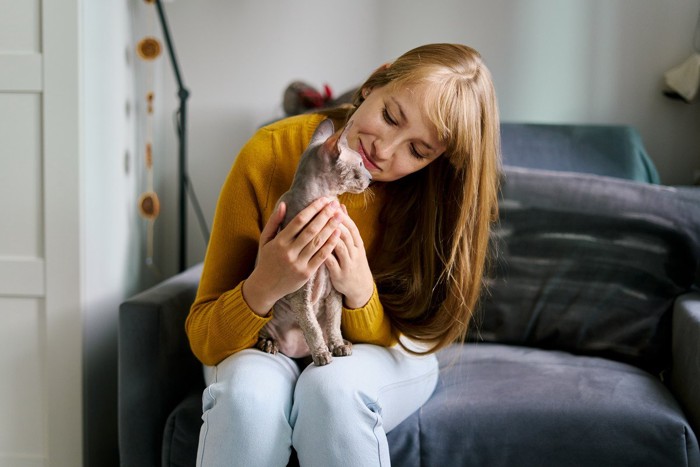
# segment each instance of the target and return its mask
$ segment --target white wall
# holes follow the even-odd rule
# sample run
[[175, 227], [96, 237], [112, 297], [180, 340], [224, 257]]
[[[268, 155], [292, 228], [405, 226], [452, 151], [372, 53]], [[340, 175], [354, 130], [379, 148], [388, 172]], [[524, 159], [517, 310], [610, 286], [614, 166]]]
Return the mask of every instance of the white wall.
[[[694, 170], [700, 169], [700, 105], [672, 101], [661, 95], [662, 73], [691, 54], [693, 33], [700, 6], [696, 0], [442, 0], [428, 2], [417, 0], [276, 2], [271, 0], [179, 0], [165, 4], [185, 80], [190, 90], [189, 147], [191, 176], [210, 224], [218, 191], [238, 150], [259, 124], [280, 115], [281, 95], [287, 84], [297, 78], [318, 86], [328, 82], [337, 93], [360, 83], [374, 67], [417, 45], [428, 42], [451, 41], [469, 44], [481, 51], [495, 76], [503, 121], [631, 124], [639, 130], [665, 184], [691, 184]], [[174, 162], [164, 175], [162, 190], [174, 213], [164, 213], [161, 227], [168, 232], [176, 232]], [[189, 216], [189, 265], [202, 259], [205, 246], [191, 210]], [[165, 96], [173, 96], [168, 105], [176, 106], [172, 77], [167, 76]], [[175, 251], [176, 235], [162, 239], [162, 251]], [[176, 155], [174, 133], [168, 133], [167, 150]]]
[[134, 47], [145, 27], [139, 15], [144, 7], [142, 0], [114, 0], [106, 2], [82, 1], [82, 64], [83, 147], [82, 174], [82, 269], [84, 320], [84, 466], [119, 466], [117, 424], [117, 329], [119, 304], [128, 296], [163, 279], [145, 266], [145, 242], [146, 222], [137, 215], [137, 198], [144, 189], [143, 172], [137, 168], [143, 165], [143, 139], [138, 122], [143, 120], [143, 87], [136, 84], [144, 78]]

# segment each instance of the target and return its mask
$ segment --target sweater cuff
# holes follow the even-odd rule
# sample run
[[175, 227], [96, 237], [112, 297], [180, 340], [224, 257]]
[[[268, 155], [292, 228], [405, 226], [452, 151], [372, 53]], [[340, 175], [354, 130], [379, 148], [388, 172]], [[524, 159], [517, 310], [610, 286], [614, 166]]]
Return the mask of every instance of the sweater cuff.
[[372, 294], [368, 302], [363, 307], [357, 308], [347, 308], [343, 305], [342, 318], [343, 322], [348, 326], [354, 328], [371, 329], [372, 323], [383, 319], [383, 308], [379, 300], [377, 288], [375, 283]]
[[362, 342], [385, 346], [392, 346], [395, 342], [395, 337], [393, 336], [391, 324], [384, 312], [383, 307], [380, 301], [377, 289], [375, 284], [372, 296], [369, 301], [364, 307], [355, 309], [350, 309], [343, 307], [342, 316], [342, 326], [344, 335], [349, 341], [357, 343]]
[[271, 313], [263, 317], [252, 311], [243, 297], [242, 290], [243, 280], [225, 296], [223, 306], [228, 323], [227, 324], [234, 335], [238, 335], [242, 337], [256, 336], [262, 328], [266, 324], [273, 318]]

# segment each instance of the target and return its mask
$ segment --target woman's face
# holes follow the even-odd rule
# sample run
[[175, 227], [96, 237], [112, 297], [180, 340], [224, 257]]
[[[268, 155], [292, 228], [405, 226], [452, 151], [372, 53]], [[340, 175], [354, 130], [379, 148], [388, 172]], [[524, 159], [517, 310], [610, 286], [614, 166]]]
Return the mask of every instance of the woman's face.
[[348, 131], [348, 145], [361, 155], [365, 166], [372, 175], [374, 181], [390, 182], [422, 169], [445, 152], [446, 146], [439, 140], [437, 131], [424, 113], [421, 105], [425, 84], [406, 87], [385, 86], [369, 90], [363, 103], [359, 106], [350, 119], [352, 125]]

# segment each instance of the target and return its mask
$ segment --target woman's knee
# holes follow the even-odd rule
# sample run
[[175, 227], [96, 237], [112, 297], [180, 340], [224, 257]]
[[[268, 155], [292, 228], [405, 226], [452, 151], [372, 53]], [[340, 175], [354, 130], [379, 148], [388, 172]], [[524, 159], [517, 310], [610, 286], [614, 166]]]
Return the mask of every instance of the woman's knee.
[[215, 380], [204, 392], [205, 411], [208, 398], [211, 405], [218, 405], [236, 418], [263, 417], [269, 412], [280, 414], [280, 409], [288, 415], [293, 399], [294, 388], [298, 374], [298, 370], [293, 363], [285, 361], [285, 357], [266, 354], [257, 350], [240, 352], [226, 360], [217, 366]]
[[291, 449], [292, 428], [289, 421], [294, 387], [299, 371], [292, 361], [283, 356], [273, 356], [256, 350], [239, 352], [222, 362], [207, 375], [207, 382], [211, 384], [206, 388], [203, 397], [204, 414], [198, 450], [202, 459], [207, 458], [206, 465], [231, 465], [232, 459], [236, 461], [235, 465], [285, 465]]
[[299, 376], [294, 395], [294, 405], [291, 419], [294, 425], [299, 417], [303, 420], [321, 417], [331, 423], [347, 420], [374, 423], [378, 416], [386, 420], [389, 430], [423, 404], [434, 390], [437, 381], [438, 365], [435, 357], [417, 357], [409, 356], [399, 351], [368, 345], [357, 345], [352, 356], [334, 359], [331, 364], [321, 367], [309, 367]]
[[340, 365], [335, 365], [335, 359], [331, 364], [321, 367], [308, 367], [299, 377], [294, 394], [294, 407], [291, 420], [295, 423], [298, 417], [313, 419], [321, 419], [332, 425], [340, 420], [345, 421], [355, 418], [365, 412], [373, 410], [373, 402], [370, 397], [358, 384], [358, 379], [353, 374], [341, 370]]

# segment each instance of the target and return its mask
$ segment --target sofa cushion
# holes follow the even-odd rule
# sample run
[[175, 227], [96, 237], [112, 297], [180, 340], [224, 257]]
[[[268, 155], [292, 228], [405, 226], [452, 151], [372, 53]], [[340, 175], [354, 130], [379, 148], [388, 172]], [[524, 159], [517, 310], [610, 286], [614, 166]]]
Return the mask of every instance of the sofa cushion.
[[697, 284], [700, 256], [700, 191], [680, 193], [671, 188], [592, 175], [542, 171], [507, 167], [500, 202], [500, 220], [493, 237], [497, 253], [487, 285], [488, 290], [473, 326], [471, 339], [564, 350], [576, 353], [609, 357], [659, 373], [670, 365], [670, 319], [674, 299]]
[[682, 411], [667, 388], [649, 373], [630, 365], [599, 358], [521, 347], [482, 343], [452, 346], [439, 354], [441, 373], [437, 389], [426, 404], [388, 435], [392, 460], [403, 467], [420, 466], [450, 466], [529, 467], [556, 466], [597, 467], [601, 466], [674, 467], [698, 465], [700, 458], [697, 440]]
[[[441, 369], [440, 379], [434, 394], [422, 408], [388, 434], [392, 465], [430, 467], [480, 465], [492, 467], [569, 466], [574, 458], [576, 467], [597, 467], [604, 465], [645, 467], [696, 466], [700, 459], [697, 440], [679, 406], [665, 386], [650, 374], [633, 366], [594, 357], [577, 356], [564, 352], [482, 343], [453, 346], [439, 353]], [[201, 416], [201, 396], [193, 393], [179, 405], [168, 419], [163, 443], [163, 466], [193, 466], [195, 460]]]
[[199, 438], [199, 433], [202, 422], [202, 403], [201, 394], [194, 393], [186, 397], [173, 411], [167, 419], [164, 431], [162, 451], [162, 465], [172, 467], [191, 467], [195, 465]]

